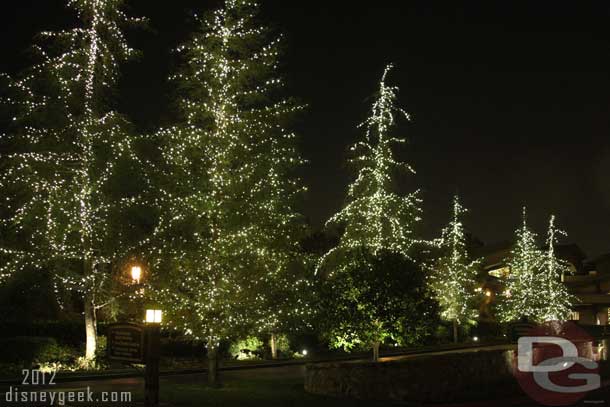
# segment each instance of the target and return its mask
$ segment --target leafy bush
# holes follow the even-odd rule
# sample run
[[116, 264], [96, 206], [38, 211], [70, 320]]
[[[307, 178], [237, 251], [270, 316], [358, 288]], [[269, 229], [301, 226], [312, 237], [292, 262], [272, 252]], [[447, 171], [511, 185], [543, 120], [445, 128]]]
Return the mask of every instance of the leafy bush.
[[17, 363], [25, 366], [53, 362], [69, 363], [75, 360], [75, 350], [69, 347], [59, 345], [55, 339], [47, 337], [15, 337], [11, 338], [0, 338], [0, 361], [7, 363]]
[[97, 338], [95, 357], [97, 361], [105, 361], [107, 358], [107, 351], [106, 353], [107, 346], [107, 337], [103, 335], [98, 335]]
[[[36, 321], [20, 320], [10, 322], [4, 321], [0, 322], [0, 338], [29, 337], [48, 337], [53, 338], [60, 344], [75, 347], [82, 346], [85, 342], [85, 332], [82, 320], [66, 320]], [[104, 335], [107, 328], [106, 322], [98, 322], [98, 333]]]
[[161, 337], [161, 355], [165, 357], [174, 358], [202, 358], [204, 354], [205, 346], [203, 342], [184, 337], [168, 337], [170, 338]]
[[256, 337], [251, 336], [244, 339], [238, 340], [232, 343], [229, 349], [229, 352], [233, 358], [240, 360], [258, 359], [262, 353], [262, 349], [264, 345], [260, 339]]
[[68, 363], [74, 360], [76, 356], [75, 354], [75, 350], [69, 347], [61, 345], [55, 342], [41, 348], [38, 354], [35, 359], [35, 363], [42, 363], [55, 362]]
[[291, 349], [289, 340], [287, 336], [285, 335], [277, 335], [276, 338], [276, 348], [279, 354], [284, 355], [292, 355], [293, 353]]
[[436, 342], [442, 344], [451, 342], [452, 338], [451, 337], [451, 333], [449, 327], [445, 324], [441, 323], [437, 325], [437, 326], [434, 333], [434, 337]]
[[398, 343], [402, 346], [411, 346], [423, 344], [433, 335], [438, 320], [437, 304], [433, 299], [426, 282], [426, 275], [421, 266], [421, 261], [389, 251], [381, 251], [375, 255], [361, 249], [344, 255], [344, 262], [320, 282], [320, 326], [331, 347], [350, 351], [370, 348], [375, 344]]

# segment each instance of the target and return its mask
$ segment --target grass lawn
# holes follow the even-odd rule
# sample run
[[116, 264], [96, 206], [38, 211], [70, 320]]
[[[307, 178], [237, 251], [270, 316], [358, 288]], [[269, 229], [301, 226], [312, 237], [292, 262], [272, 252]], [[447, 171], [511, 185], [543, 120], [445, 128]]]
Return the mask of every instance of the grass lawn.
[[365, 406], [387, 406], [392, 404], [387, 402], [375, 402], [333, 398], [308, 394], [303, 390], [303, 378], [289, 378], [278, 380], [277, 378], [261, 376], [257, 378], [233, 380], [229, 379], [223, 381], [223, 386], [217, 389], [195, 384], [162, 384], [160, 397], [162, 404], [179, 407], [184, 406], [209, 406], [230, 407], [259, 406], [314, 406], [318, 407]]
[[[273, 369], [250, 370], [253, 375], [245, 377], [239, 372], [236, 377], [230, 372], [222, 372], [223, 387], [217, 389], [208, 387], [204, 384], [182, 383], [161, 383], [161, 400], [163, 404], [176, 407], [189, 406], [212, 406], [225, 407], [262, 406], [270, 407], [283, 406], [297, 407], [302, 406], [328, 407], [367, 406], [377, 407], [397, 405], [408, 406], [414, 406], [414, 404], [403, 403], [364, 401], [352, 399], [345, 399], [308, 394], [304, 391], [302, 375], [293, 374], [287, 369], [279, 374]], [[599, 392], [604, 394], [601, 398], [592, 393], [590, 400], [605, 399], [608, 389]], [[604, 363], [602, 367], [602, 375], [608, 377], [608, 364]], [[515, 396], [522, 396], [519, 390]]]

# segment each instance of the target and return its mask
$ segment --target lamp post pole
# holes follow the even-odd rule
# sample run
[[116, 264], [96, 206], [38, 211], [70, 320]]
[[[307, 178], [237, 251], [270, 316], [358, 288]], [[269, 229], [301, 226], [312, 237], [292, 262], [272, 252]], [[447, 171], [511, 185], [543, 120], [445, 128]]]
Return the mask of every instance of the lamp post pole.
[[160, 334], [161, 310], [147, 310], [146, 321], [146, 342], [145, 365], [145, 407], [157, 407], [159, 404], [159, 370], [160, 348]]

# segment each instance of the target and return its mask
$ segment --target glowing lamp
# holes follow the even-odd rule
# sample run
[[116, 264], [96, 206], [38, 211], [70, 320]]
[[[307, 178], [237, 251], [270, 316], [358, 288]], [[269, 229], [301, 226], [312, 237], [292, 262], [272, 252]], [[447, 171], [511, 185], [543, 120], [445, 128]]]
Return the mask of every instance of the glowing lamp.
[[140, 266], [133, 266], [131, 269], [131, 276], [133, 281], [137, 283], [139, 283], [141, 278], [142, 271]]
[[151, 309], [147, 309], [146, 311], [146, 315], [145, 322], [151, 324], [158, 324], [162, 322], [162, 310]]

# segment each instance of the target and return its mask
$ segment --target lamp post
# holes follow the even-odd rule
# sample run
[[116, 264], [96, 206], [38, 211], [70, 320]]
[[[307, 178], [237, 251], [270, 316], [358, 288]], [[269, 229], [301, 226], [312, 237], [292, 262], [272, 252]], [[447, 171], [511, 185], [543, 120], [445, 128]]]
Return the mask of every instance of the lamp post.
[[131, 271], [131, 276], [134, 283], [139, 284], [141, 279], [142, 271], [141, 267], [139, 266], [132, 266]]
[[162, 310], [152, 309], [147, 309], [146, 311], [146, 315], [145, 322], [150, 325], [154, 325], [159, 326], [159, 325], [162, 321]]
[[157, 309], [147, 309], [145, 318], [146, 330], [146, 345], [145, 368], [145, 407], [157, 407], [159, 404], [159, 369], [160, 347], [160, 324], [162, 321], [162, 311]]

